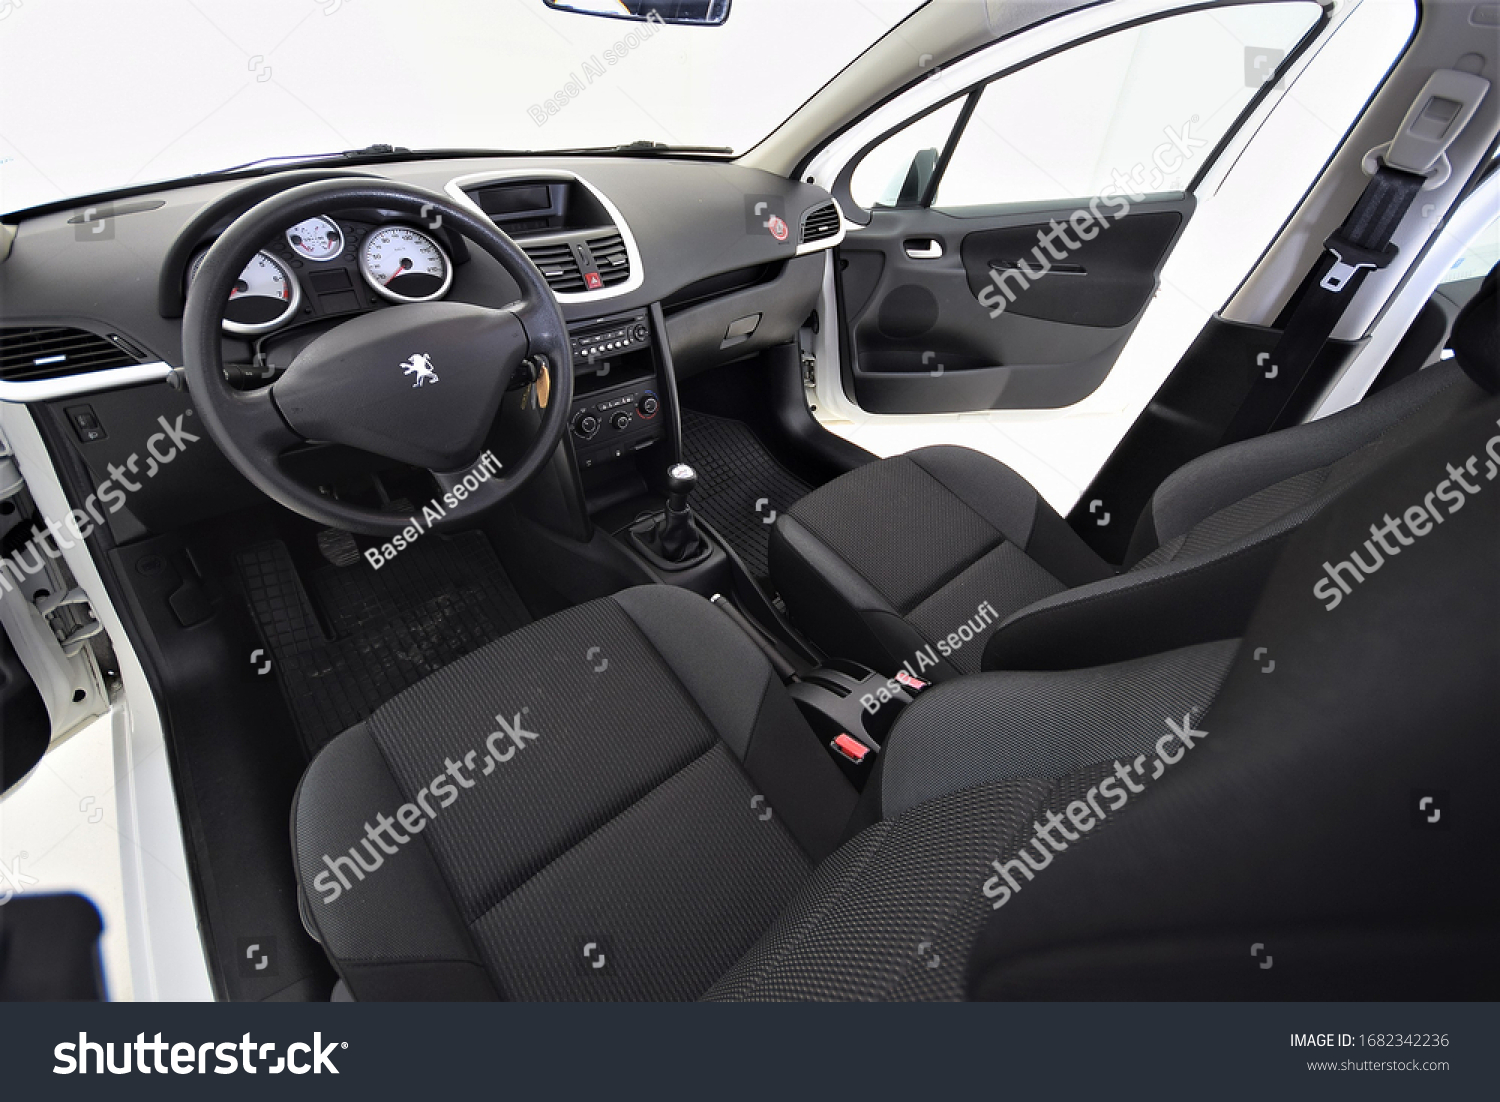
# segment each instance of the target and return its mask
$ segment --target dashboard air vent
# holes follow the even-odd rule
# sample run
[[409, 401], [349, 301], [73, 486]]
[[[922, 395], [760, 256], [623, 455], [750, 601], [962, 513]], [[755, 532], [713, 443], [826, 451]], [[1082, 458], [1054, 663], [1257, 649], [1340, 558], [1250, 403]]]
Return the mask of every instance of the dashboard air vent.
[[21, 381], [52, 379], [112, 368], [135, 365], [136, 360], [103, 336], [77, 329], [61, 327], [0, 328], [0, 380]]
[[839, 233], [841, 222], [840, 215], [834, 203], [830, 202], [807, 212], [802, 218], [801, 231], [801, 243], [805, 244], [834, 237]]
[[522, 244], [522, 249], [538, 267], [555, 293], [579, 293], [585, 290], [585, 281], [570, 244], [566, 242]]
[[622, 235], [617, 232], [606, 236], [590, 239], [587, 243], [605, 287], [611, 286], [626, 282], [630, 275], [630, 266], [628, 254]]

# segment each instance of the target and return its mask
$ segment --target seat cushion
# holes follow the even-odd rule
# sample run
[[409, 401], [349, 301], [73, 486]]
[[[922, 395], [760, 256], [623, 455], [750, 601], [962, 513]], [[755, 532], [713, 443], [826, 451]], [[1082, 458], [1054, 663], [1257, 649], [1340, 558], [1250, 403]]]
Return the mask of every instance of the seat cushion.
[[724, 614], [696, 596], [670, 587], [647, 587], [574, 608], [492, 643], [407, 690], [320, 752], [303, 779], [294, 808], [294, 842], [308, 927], [321, 940], [356, 998], [684, 999], [701, 995], [766, 927], [815, 862], [836, 847], [856, 799], [754, 645]]
[[889, 674], [907, 662], [912, 672], [939, 680], [979, 669], [984, 636], [1012, 611], [1074, 585], [1106, 576], [1110, 571], [1023, 479], [991, 457], [965, 448], [938, 445], [873, 463], [847, 474], [803, 498], [778, 519], [771, 541], [771, 574], [796, 624], [828, 653], [857, 660]]
[[[1098, 790], [1116, 783], [1113, 765], [1155, 760], [1162, 739], [1173, 753], [1171, 722], [1201, 716], [1211, 703], [1240, 645], [1232, 639], [1097, 669], [1041, 673], [993, 673], [967, 677], [930, 690], [902, 714], [889, 739], [881, 776], [872, 780], [865, 798], [878, 800], [877, 820], [821, 865], [759, 942], [705, 997], [712, 1000], [893, 1000], [962, 998], [967, 957], [994, 905], [993, 862], [1014, 859], [1048, 811], [1091, 799], [1106, 817], [1111, 803]], [[1139, 776], [1148, 784], [1152, 770], [1148, 765]]]

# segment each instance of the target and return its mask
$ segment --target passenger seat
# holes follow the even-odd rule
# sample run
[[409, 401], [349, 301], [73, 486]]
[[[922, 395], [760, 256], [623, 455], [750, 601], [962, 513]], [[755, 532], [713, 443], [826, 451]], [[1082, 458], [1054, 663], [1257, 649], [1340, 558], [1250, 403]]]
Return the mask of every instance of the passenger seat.
[[1455, 358], [1417, 373], [1335, 415], [1218, 449], [1180, 468], [1158, 488], [1135, 533], [1125, 569], [1116, 575], [1024, 479], [988, 455], [956, 446], [928, 447], [857, 468], [803, 498], [777, 520], [770, 542], [770, 573], [794, 623], [824, 651], [892, 674], [901, 668], [934, 681], [987, 669], [1066, 669], [1114, 661], [1239, 635], [1284, 540], [1363, 473], [1500, 388], [1497, 355], [1496, 267], [1455, 323], [1450, 344]]

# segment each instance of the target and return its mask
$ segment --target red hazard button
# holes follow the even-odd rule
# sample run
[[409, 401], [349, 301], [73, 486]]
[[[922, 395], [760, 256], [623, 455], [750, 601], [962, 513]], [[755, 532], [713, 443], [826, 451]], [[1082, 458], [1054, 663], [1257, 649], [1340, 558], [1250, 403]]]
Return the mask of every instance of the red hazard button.
[[841, 733], [830, 743], [831, 748], [847, 759], [855, 763], [862, 763], [870, 752], [870, 748], [847, 734]]
[[586, 272], [584, 275], [586, 288], [590, 290], [597, 290], [603, 287], [602, 276], [597, 272]]

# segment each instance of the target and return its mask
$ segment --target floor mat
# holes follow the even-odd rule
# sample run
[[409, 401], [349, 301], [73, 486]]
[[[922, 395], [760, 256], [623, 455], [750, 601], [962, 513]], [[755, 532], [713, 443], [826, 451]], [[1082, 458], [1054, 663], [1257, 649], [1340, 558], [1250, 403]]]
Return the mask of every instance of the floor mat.
[[781, 466], [744, 423], [683, 409], [682, 416], [684, 458], [698, 473], [698, 487], [692, 498], [693, 506], [735, 550], [758, 579], [768, 576], [768, 546], [770, 527], [776, 516], [814, 488]]
[[324, 566], [310, 572], [304, 583], [285, 544], [274, 540], [239, 553], [238, 564], [255, 620], [274, 660], [274, 668], [309, 754], [423, 677], [530, 621], [528, 613], [486, 538], [475, 531], [448, 538], [428, 534], [376, 571], [363, 562], [348, 567]]

